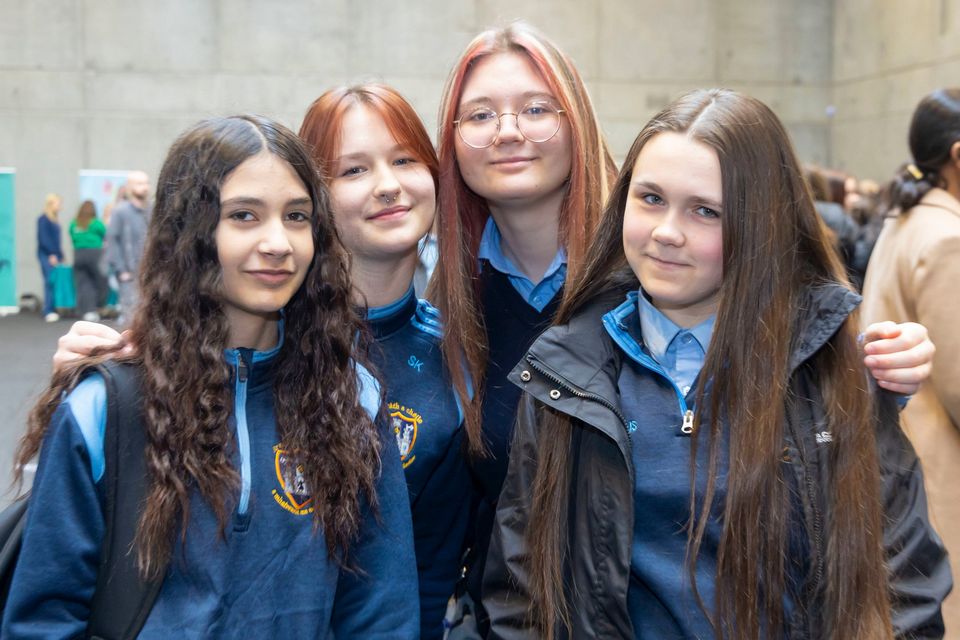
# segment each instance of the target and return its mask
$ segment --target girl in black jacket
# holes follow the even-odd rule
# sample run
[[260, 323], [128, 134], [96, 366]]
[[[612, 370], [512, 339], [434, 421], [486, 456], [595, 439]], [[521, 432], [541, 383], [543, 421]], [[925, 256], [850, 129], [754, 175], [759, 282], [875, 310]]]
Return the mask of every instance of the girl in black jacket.
[[915, 455], [898, 428], [896, 406], [869, 389], [857, 343], [857, 302], [817, 218], [786, 132], [771, 110], [757, 100], [730, 91], [706, 90], [686, 95], [657, 115], [641, 132], [628, 155], [583, 270], [558, 313], [557, 325], [537, 340], [511, 375], [524, 390], [507, 478], [500, 500], [484, 581], [484, 603], [491, 617], [492, 637], [654, 638], [693, 637], [889, 638], [943, 636], [939, 604], [952, 585], [944, 549], [928, 522], [921, 474]]

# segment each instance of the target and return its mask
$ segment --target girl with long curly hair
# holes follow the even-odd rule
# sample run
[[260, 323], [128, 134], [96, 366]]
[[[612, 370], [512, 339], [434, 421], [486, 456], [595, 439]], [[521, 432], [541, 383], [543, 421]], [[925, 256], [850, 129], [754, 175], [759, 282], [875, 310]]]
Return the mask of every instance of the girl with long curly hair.
[[34, 409], [17, 453], [18, 469], [41, 453], [21, 552], [3, 622], [3, 638], [69, 638], [84, 634], [98, 570], [98, 550], [105, 531], [102, 479], [105, 390], [102, 378], [82, 375], [90, 365], [111, 356], [134, 363], [141, 370], [147, 489], [132, 549], [143, 579], [162, 579], [162, 587], [139, 638], [262, 637], [417, 638], [417, 611], [409, 609], [409, 594], [417, 590], [408, 499], [393, 441], [375, 425], [380, 398], [355, 346], [362, 323], [353, 308], [347, 260], [331, 218], [327, 192], [306, 149], [292, 132], [262, 117], [240, 116], [203, 121], [175, 141], [162, 168], [142, 269], [143, 303], [137, 311], [130, 336], [134, 354], [117, 354], [118, 346], [61, 368]]
[[510, 376], [523, 391], [509, 469], [500, 500], [484, 578], [484, 603], [491, 619], [491, 638], [848, 638], [943, 637], [940, 604], [952, 585], [944, 547], [930, 525], [919, 462], [899, 427], [896, 402], [869, 385], [858, 346], [857, 297], [815, 211], [785, 129], [772, 111], [758, 100], [727, 90], [701, 90], [685, 95], [656, 115], [639, 134], [627, 157], [582, 268], [558, 312], [556, 324], [537, 339]]
[[[473, 475], [480, 494], [473, 551], [468, 563], [467, 587], [474, 601], [479, 601], [482, 570], [497, 501], [506, 472], [519, 392], [506, 377], [536, 337], [549, 326], [564, 296], [564, 287], [580, 273], [617, 171], [587, 90], [572, 60], [541, 33], [521, 21], [479, 34], [464, 50], [448, 78], [440, 108], [438, 142], [440, 169], [438, 224], [439, 259], [427, 297], [439, 308], [445, 323], [444, 355], [465, 414], [465, 427]], [[929, 372], [933, 348], [922, 326], [883, 323], [866, 330], [868, 366], [883, 387], [895, 392], [912, 393]]]
[[351, 271], [357, 305], [366, 308], [365, 321], [374, 341], [369, 352], [383, 387], [389, 422], [398, 446], [410, 498], [419, 579], [420, 639], [440, 640], [444, 633], [443, 616], [459, 576], [473, 493], [462, 449], [462, 414], [450, 384], [440, 346], [443, 328], [435, 308], [415, 296], [413, 282], [418, 260], [418, 243], [432, 227], [436, 210], [437, 158], [428, 134], [414, 109], [397, 91], [380, 83], [330, 89], [309, 107], [300, 130], [330, 190], [335, 221], [351, 260]]

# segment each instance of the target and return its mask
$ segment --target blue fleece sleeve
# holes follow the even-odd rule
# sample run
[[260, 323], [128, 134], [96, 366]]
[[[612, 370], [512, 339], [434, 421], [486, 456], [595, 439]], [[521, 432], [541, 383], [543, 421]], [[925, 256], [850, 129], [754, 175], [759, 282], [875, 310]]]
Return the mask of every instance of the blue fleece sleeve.
[[63, 257], [60, 236], [60, 227], [52, 222], [42, 214], [38, 220], [37, 236], [38, 234], [38, 252], [45, 257], [55, 255], [61, 261]]
[[[0, 634], [4, 640], [73, 638], [83, 636], [89, 614], [89, 604], [95, 590], [101, 543], [105, 528], [101, 490], [93, 476], [90, 448], [99, 446], [102, 467], [102, 435], [102, 424], [97, 423], [106, 408], [102, 380], [88, 379], [75, 389], [55, 412], [43, 444], [30, 498], [21, 552], [13, 578]], [[71, 399], [76, 404], [81, 397], [85, 401], [76, 414], [71, 406]], [[103, 403], [98, 407], [89, 403]]]
[[418, 585], [411, 518], [407, 488], [393, 436], [387, 432], [384, 424], [380, 426], [382, 471], [376, 487], [379, 502], [379, 519], [368, 510], [359, 537], [352, 550], [351, 558], [359, 571], [342, 570], [337, 585], [331, 624], [335, 638], [363, 638], [367, 640], [417, 640], [420, 631]]

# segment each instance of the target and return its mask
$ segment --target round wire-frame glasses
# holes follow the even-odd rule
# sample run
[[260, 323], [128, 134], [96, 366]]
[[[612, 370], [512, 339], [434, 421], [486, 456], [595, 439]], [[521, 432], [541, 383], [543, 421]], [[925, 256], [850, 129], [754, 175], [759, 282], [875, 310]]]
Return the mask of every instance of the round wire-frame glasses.
[[514, 116], [518, 130], [526, 140], [536, 143], [546, 142], [555, 136], [561, 125], [561, 115], [566, 112], [547, 101], [534, 101], [526, 104], [516, 113], [509, 112], [499, 113], [488, 107], [479, 107], [464, 113], [453, 122], [462, 141], [469, 147], [479, 149], [487, 148], [495, 143], [499, 135], [501, 127], [501, 119], [505, 116]]

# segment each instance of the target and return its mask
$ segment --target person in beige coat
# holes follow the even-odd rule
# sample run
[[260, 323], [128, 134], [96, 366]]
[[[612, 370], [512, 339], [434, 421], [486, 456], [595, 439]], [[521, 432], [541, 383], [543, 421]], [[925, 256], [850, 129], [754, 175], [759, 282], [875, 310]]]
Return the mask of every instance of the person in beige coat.
[[[960, 576], [960, 155], [960, 88], [936, 90], [921, 101], [913, 116], [909, 136], [913, 162], [905, 166], [894, 179], [890, 194], [893, 216], [886, 221], [871, 258], [864, 283], [862, 317], [867, 324], [881, 318], [924, 323], [937, 347], [930, 377], [902, 412], [901, 424], [916, 449], [924, 469], [931, 519], [949, 551], [954, 578]], [[960, 594], [955, 592], [942, 604], [947, 638], [960, 638]]]

